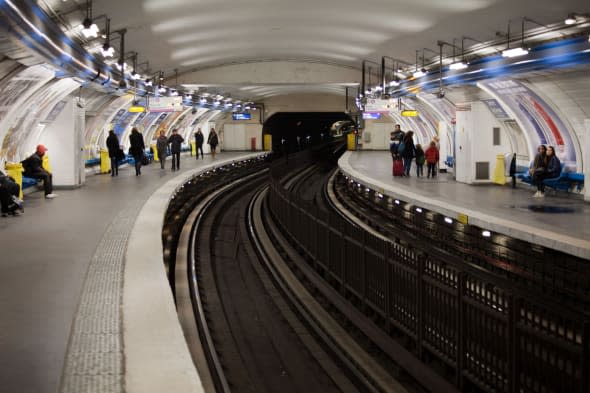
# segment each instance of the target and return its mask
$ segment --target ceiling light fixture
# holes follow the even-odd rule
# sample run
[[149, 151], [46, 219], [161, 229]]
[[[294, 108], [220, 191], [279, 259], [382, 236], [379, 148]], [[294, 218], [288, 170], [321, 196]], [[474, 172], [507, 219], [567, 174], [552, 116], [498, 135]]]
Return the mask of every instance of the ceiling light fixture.
[[86, 0], [86, 17], [83, 21], [81, 25], [82, 33], [85, 38], [94, 38], [98, 37], [99, 28], [92, 20], [92, 5], [91, 0]]
[[424, 57], [422, 57], [422, 65], [423, 65], [422, 69], [419, 70], [418, 68], [418, 64], [419, 50], [416, 50], [416, 69], [412, 76], [415, 78], [419, 78], [425, 75], [426, 75], [426, 73], [424, 67]]
[[144, 83], [146, 87], [151, 87], [153, 84], [152, 80], [148, 78], [149, 79], [146, 79]]
[[105, 41], [101, 49], [101, 52], [104, 58], [110, 58], [114, 56], [114, 49], [110, 44], [110, 18], [106, 18], [106, 30]]
[[526, 55], [530, 52], [524, 46], [524, 30], [525, 22], [526, 18], [522, 18], [521, 46], [514, 48], [510, 48], [510, 19], [508, 23], [507, 42], [507, 49], [502, 52], [502, 56], [508, 58], [518, 57]]
[[565, 20], [564, 23], [567, 25], [572, 25], [576, 23], [577, 21], [576, 14], [569, 14]]

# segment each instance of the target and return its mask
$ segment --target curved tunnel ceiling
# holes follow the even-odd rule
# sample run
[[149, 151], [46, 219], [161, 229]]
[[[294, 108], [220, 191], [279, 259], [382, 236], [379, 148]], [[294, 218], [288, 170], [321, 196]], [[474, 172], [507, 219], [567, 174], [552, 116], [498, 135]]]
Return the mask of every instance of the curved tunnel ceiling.
[[[589, 7], [586, 0], [445, 0], [374, 0], [358, 1], [346, 0], [300, 1], [282, 0], [253, 0], [246, 2], [226, 0], [102, 0], [93, 2], [93, 15], [107, 14], [111, 19], [111, 30], [126, 28], [126, 51], [139, 52], [139, 62], [148, 61], [152, 71], [164, 70], [168, 78], [176, 68], [181, 73], [213, 66], [265, 60], [293, 60], [318, 62], [358, 68], [363, 59], [379, 59], [384, 54], [414, 64], [417, 49], [428, 48], [437, 50], [436, 40], [451, 41], [462, 36], [470, 36], [482, 41], [497, 39], [496, 32], [506, 32], [508, 19], [514, 19], [513, 31], [520, 32], [520, 18], [526, 16], [542, 24], [554, 23], [562, 20], [569, 12], [586, 13]], [[85, 16], [85, 1], [41, 0], [40, 4], [74, 31]]]

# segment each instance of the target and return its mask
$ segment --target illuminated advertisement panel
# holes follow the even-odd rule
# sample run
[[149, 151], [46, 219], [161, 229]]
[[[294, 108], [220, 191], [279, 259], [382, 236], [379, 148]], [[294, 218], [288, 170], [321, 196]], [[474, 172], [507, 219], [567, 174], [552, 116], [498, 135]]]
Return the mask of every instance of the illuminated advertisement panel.
[[528, 135], [533, 144], [532, 149], [536, 152], [536, 146], [540, 144], [551, 145], [555, 147], [558, 158], [568, 166], [576, 166], [577, 158], [574, 144], [571, 136], [571, 132], [551, 106], [524, 84], [515, 80], [501, 79], [485, 81], [477, 83], [496, 97], [513, 113], [521, 127]]

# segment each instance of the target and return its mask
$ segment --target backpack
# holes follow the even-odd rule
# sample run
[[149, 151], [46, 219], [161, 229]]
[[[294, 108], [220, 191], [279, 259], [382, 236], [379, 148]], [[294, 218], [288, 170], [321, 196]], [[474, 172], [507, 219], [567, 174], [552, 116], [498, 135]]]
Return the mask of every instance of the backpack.
[[403, 155], [405, 150], [405, 144], [403, 140], [402, 142], [400, 142], [397, 148], [397, 152], [398, 154]]
[[417, 157], [416, 156], [416, 160], [417, 164], [422, 165], [425, 163], [425, 155], [423, 154], [421, 155]]

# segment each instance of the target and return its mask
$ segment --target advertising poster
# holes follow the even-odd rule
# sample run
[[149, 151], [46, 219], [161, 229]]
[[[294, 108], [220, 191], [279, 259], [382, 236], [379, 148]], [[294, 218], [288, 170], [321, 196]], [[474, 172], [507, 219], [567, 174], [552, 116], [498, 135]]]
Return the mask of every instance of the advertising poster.
[[534, 152], [539, 144], [551, 145], [555, 147], [556, 153], [560, 160], [568, 166], [577, 166], [577, 160], [575, 147], [571, 136], [571, 132], [551, 106], [524, 84], [515, 80], [502, 79], [479, 82], [478, 84], [495, 96], [513, 113], [524, 132], [528, 134], [530, 139], [534, 145], [530, 147]]

